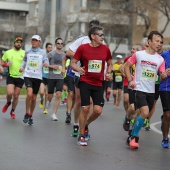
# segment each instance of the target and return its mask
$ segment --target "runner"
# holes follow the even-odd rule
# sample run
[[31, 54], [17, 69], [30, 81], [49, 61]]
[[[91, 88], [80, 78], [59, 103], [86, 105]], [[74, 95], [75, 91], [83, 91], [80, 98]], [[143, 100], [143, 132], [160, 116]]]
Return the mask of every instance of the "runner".
[[60, 99], [61, 93], [63, 89], [64, 79], [64, 75], [62, 72], [62, 60], [65, 55], [65, 54], [62, 50], [63, 46], [63, 42], [62, 38], [57, 38], [55, 41], [56, 50], [52, 51], [49, 53], [48, 54], [49, 64], [48, 68], [49, 67], [48, 85], [48, 100], [46, 104], [46, 107], [49, 108], [49, 106], [53, 97], [54, 93], [54, 89], [56, 94], [54, 103], [53, 108], [53, 112], [51, 116], [51, 120], [54, 121], [58, 121], [57, 112], [58, 108], [60, 104]]
[[24, 123], [28, 123], [28, 125], [33, 125], [33, 117], [32, 119], [33, 114], [36, 104], [36, 100], [40, 85], [42, 78], [42, 71], [43, 67], [48, 67], [49, 63], [46, 54], [45, 50], [44, 50], [40, 48], [41, 42], [41, 37], [38, 35], [33, 35], [31, 39], [31, 42], [32, 48], [26, 51], [26, 53], [20, 69], [20, 72], [24, 72], [23, 76], [24, 76], [25, 85], [27, 89], [26, 104], [26, 112], [23, 121]]
[[[41, 82], [39, 91], [40, 95], [40, 100], [41, 98], [39, 105], [39, 106], [41, 110], [44, 106], [43, 113], [46, 114], [48, 113], [48, 111], [46, 108], [46, 104], [48, 95], [48, 78], [49, 68], [45, 67], [43, 67], [43, 71], [42, 80]], [[52, 44], [50, 43], [46, 43], [46, 54], [47, 54], [52, 51]], [[45, 96], [45, 101], [44, 98], [44, 94]]]
[[[78, 72], [75, 72], [74, 80], [75, 88], [75, 96], [76, 94], [75, 98], [74, 111], [74, 122], [72, 134], [73, 137], [77, 137], [78, 136], [79, 124], [79, 117], [81, 109], [81, 100], [80, 95], [79, 82], [80, 76]], [[80, 45], [89, 43], [91, 42], [88, 36], [83, 36], [79, 38], [75, 41], [69, 46], [69, 49], [66, 54], [67, 56], [72, 57], [74, 56], [76, 51]], [[89, 29], [93, 27], [94, 26], [99, 26], [99, 24], [100, 24], [98, 20], [94, 20], [90, 21], [89, 25]], [[80, 63], [77, 64], [80, 66]], [[91, 100], [91, 104], [92, 106], [92, 102]]]
[[2, 109], [2, 112], [5, 113], [10, 105], [11, 105], [11, 99], [12, 101], [12, 107], [10, 113], [11, 118], [15, 120], [16, 116], [14, 112], [17, 106], [18, 102], [18, 98], [24, 82], [23, 78], [22, 73], [19, 72], [20, 67], [22, 63], [25, 53], [25, 51], [21, 49], [23, 39], [19, 36], [14, 38], [14, 45], [13, 49], [6, 51], [2, 57], [2, 66], [4, 67], [8, 67], [9, 73], [9, 74], [6, 81], [7, 87], [7, 94], [6, 96], [7, 102]]
[[[77, 50], [71, 63], [71, 65], [72, 69], [80, 73], [80, 83], [79, 83], [81, 98], [81, 104], [82, 108], [80, 113], [79, 122], [80, 129], [79, 132], [78, 145], [87, 146], [87, 141], [89, 137], [88, 125], [96, 119], [99, 117], [102, 112], [102, 108], [104, 104], [103, 91], [103, 81], [104, 75], [105, 63], [106, 61], [108, 66], [107, 68], [106, 79], [110, 79], [111, 75], [112, 65], [112, 57], [109, 48], [105, 45], [101, 44], [103, 43], [104, 36], [102, 27], [93, 26], [89, 31], [89, 37], [91, 41], [91, 43], [81, 45]], [[87, 118], [90, 108], [90, 97], [92, 98], [93, 102], [93, 113]], [[77, 67], [77, 62], [80, 61], [81, 59], [81, 67]], [[87, 134], [83, 132], [87, 131]]]
[[[68, 89], [67, 105], [66, 118], [65, 123], [70, 124], [71, 120], [71, 112], [74, 105], [75, 99], [75, 92], [74, 81], [74, 77], [75, 73], [73, 72], [72, 71], [71, 66], [70, 68], [70, 63], [68, 67], [67, 65], [67, 71], [66, 76], [64, 80], [64, 83], [67, 85]], [[67, 59], [71, 60], [71, 58], [67, 56], [65, 56], [62, 61], [62, 66], [63, 72], [66, 72], [65, 67], [66, 69], [66, 62], [69, 60]]]
[[[123, 101], [125, 112], [126, 112], [125, 119], [123, 125], [124, 130], [127, 131], [129, 130], [130, 122], [131, 118], [131, 115], [135, 114], [134, 113], [134, 103], [132, 99], [133, 99], [133, 95], [131, 96], [129, 95], [133, 93], [132, 91], [128, 89], [128, 81], [125, 75], [124, 70], [124, 66], [127, 60], [137, 51], [140, 51], [141, 49], [142, 48], [138, 45], [133, 45], [131, 49], [131, 55], [126, 57], [125, 56], [124, 63], [122, 66], [121, 64], [120, 70], [122, 74], [124, 77], [124, 83], [123, 81], [124, 87], [124, 103]], [[131, 70], [131, 74], [134, 75], [135, 67], [135, 65], [134, 65]], [[129, 101], [130, 100], [132, 101]]]
[[119, 69], [122, 64], [122, 58], [124, 58], [120, 55], [117, 55], [116, 57], [117, 61], [113, 64], [113, 95], [114, 103], [113, 103], [116, 107], [117, 108], [119, 109], [120, 107], [120, 103], [122, 94], [123, 82], [123, 78], [122, 74]]
[[[140, 112], [140, 115], [138, 116], [133, 128], [131, 135], [130, 141], [128, 142], [131, 149], [138, 149], [139, 147], [139, 132], [141, 129], [143, 125], [144, 121], [144, 119], [148, 117], [149, 113], [153, 107], [155, 91], [155, 83], [156, 79], [157, 71], [159, 71], [161, 78], [164, 79], [166, 78], [165, 67], [165, 63], [163, 59], [157, 52], [160, 48], [163, 37], [160, 33], [156, 31], [151, 31], [148, 37], [148, 45], [149, 47], [145, 50], [134, 53], [130, 59], [126, 62], [125, 67], [125, 73], [129, 83], [129, 85], [135, 92], [136, 108], [139, 108]], [[135, 64], [136, 66], [134, 79], [132, 79], [130, 72], [130, 67]]]

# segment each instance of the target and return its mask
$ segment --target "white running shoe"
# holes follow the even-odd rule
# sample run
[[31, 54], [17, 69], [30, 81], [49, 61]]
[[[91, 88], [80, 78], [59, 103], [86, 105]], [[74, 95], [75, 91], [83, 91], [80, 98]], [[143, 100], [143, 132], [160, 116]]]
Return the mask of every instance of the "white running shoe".
[[57, 114], [52, 114], [51, 116], [51, 120], [54, 121], [58, 121], [58, 119], [56, 115]]

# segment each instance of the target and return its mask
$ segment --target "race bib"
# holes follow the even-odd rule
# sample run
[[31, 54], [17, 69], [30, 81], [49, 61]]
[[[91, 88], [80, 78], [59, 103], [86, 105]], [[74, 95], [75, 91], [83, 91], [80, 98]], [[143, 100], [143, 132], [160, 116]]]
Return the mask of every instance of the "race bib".
[[115, 82], [122, 82], [122, 76], [115, 76]]
[[33, 70], [38, 69], [40, 61], [39, 63], [39, 59], [40, 60], [38, 56], [37, 55], [31, 56], [33, 55], [29, 55], [28, 62], [28, 69]]
[[88, 65], [88, 72], [99, 73], [101, 72], [102, 68], [102, 60], [89, 60]]
[[56, 74], [61, 74], [62, 68], [62, 66], [59, 66], [57, 70], [53, 69], [53, 73]]
[[44, 74], [49, 73], [49, 68], [45, 67], [43, 67], [43, 73], [46, 73]]
[[155, 76], [156, 72], [153, 70], [149, 68], [143, 68], [142, 70], [142, 74], [141, 78], [142, 80], [151, 81], [155, 81]]

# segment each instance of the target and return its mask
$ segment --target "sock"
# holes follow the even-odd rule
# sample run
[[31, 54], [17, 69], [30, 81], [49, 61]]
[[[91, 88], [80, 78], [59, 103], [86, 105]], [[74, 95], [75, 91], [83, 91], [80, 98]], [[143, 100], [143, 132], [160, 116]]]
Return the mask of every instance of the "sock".
[[144, 123], [144, 119], [140, 116], [138, 116], [135, 123], [131, 134], [133, 135], [131, 136], [139, 136], [139, 132], [141, 129]]
[[74, 126], [79, 126], [79, 123], [74, 123]]
[[12, 112], [14, 112], [16, 110], [12, 108], [11, 111]]
[[6, 103], [8, 104], [6, 105], [10, 106], [11, 105], [11, 101]]
[[85, 128], [86, 129], [88, 129], [88, 125], [86, 123]]

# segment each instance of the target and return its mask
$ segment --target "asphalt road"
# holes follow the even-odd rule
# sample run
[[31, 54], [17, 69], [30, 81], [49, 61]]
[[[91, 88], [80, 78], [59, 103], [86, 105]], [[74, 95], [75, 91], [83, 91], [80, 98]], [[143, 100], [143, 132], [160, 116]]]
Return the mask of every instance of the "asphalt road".
[[[34, 114], [34, 126], [25, 125], [22, 121], [25, 111], [25, 100], [21, 98], [15, 111], [17, 118], [13, 121], [9, 115], [10, 108], [6, 113], [1, 113], [0, 118], [0, 137], [1, 135], [0, 144], [1, 144], [0, 151], [0, 170], [80, 170], [155, 170], [170, 170], [170, 150], [161, 148], [160, 145], [162, 138], [160, 127], [160, 116], [162, 112], [161, 104], [159, 100], [156, 107], [156, 111], [152, 119], [152, 130], [150, 131], [141, 130], [139, 143], [141, 147], [137, 150], [130, 150], [126, 144], [127, 132], [124, 131], [122, 125], [122, 120], [125, 114], [122, 103], [119, 110], [114, 107], [112, 103], [114, 101], [107, 102], [104, 107], [103, 114], [94, 122], [89, 126], [91, 137], [87, 147], [79, 146], [77, 144], [77, 138], [71, 137], [72, 124], [68, 125], [64, 124], [66, 106], [64, 105], [59, 107], [58, 114], [59, 121], [55, 122], [51, 121], [50, 118], [52, 110], [49, 110], [49, 114], [44, 115], [38, 105], [38, 101]], [[2, 96], [0, 102], [0, 109], [6, 103]]]

